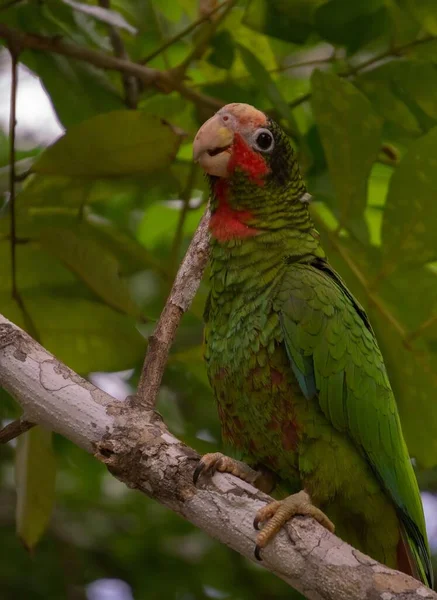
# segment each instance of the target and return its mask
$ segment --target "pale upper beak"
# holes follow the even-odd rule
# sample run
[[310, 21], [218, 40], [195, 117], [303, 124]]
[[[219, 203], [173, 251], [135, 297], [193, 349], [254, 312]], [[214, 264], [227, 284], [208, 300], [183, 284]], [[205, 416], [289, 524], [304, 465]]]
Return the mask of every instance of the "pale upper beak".
[[234, 133], [225, 124], [222, 118], [218, 113], [203, 124], [196, 136], [193, 143], [193, 154], [194, 160], [200, 164], [205, 171], [211, 175], [222, 177], [227, 177], [227, 168], [231, 152], [231, 147], [234, 137]]

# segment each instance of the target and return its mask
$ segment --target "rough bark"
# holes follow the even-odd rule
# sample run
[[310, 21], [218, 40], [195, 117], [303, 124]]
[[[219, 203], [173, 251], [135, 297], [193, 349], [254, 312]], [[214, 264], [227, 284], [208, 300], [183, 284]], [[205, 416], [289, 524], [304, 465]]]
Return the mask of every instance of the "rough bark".
[[[192, 483], [192, 476], [199, 457], [195, 451], [178, 441], [169, 431], [156, 413], [144, 410], [129, 399], [123, 402], [117, 401], [81, 377], [56, 359], [18, 327], [0, 315], [0, 383], [22, 406], [25, 418], [58, 432], [90, 452], [107, 465], [111, 473], [131, 488], [135, 488], [178, 513], [210, 535], [252, 560], [256, 533], [252, 523], [255, 511], [270, 498], [230, 475], [217, 474], [210, 480], [203, 480], [197, 489]], [[382, 566], [335, 537], [311, 519], [295, 518], [263, 553], [265, 567], [311, 599], [342, 600], [437, 600], [437, 594], [410, 577]]]

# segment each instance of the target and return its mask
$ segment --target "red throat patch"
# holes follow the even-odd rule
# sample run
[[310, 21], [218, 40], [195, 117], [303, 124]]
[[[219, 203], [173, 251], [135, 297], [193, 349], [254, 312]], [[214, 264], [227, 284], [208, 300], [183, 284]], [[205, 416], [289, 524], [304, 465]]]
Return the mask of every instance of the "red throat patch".
[[[211, 218], [209, 227], [213, 236], [220, 241], [228, 241], [235, 238], [242, 239], [256, 235], [258, 230], [247, 225], [246, 222], [253, 218], [252, 212], [248, 211], [235, 210], [229, 205], [227, 196], [228, 192], [228, 183], [226, 179], [219, 179], [215, 185], [215, 192], [218, 202], [218, 207], [214, 214]], [[262, 157], [251, 149], [237, 132], [234, 137], [232, 156], [229, 161], [228, 168], [230, 175], [238, 168], [247, 174], [250, 180], [260, 186], [264, 185], [264, 177], [270, 170], [268, 166]]]
[[250, 211], [240, 211], [232, 209], [227, 200], [228, 182], [224, 179], [219, 179], [215, 185], [215, 194], [218, 201], [218, 205], [217, 209], [210, 220], [209, 227], [213, 236], [220, 241], [227, 241], [237, 238], [241, 239], [253, 236], [257, 234], [258, 230], [247, 225], [246, 221], [250, 220], [253, 216]]

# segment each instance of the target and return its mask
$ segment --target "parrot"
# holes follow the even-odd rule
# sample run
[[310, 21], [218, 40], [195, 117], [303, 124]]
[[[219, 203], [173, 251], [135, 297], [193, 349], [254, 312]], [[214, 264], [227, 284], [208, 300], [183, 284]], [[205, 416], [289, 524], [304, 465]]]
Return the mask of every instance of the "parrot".
[[280, 497], [263, 506], [254, 516], [256, 535], [255, 556], [261, 560], [261, 553], [288, 520], [298, 515], [310, 516], [355, 548], [391, 568], [398, 569], [433, 587], [433, 574], [421, 496], [402, 431], [397, 406], [379, 346], [367, 314], [328, 261], [311, 218], [308, 193], [291, 142], [279, 124], [263, 112], [248, 104], [232, 103], [221, 108], [199, 128], [193, 143], [193, 157], [205, 173], [210, 185], [210, 288], [204, 315], [204, 354], [208, 377], [215, 396], [223, 441], [241, 460], [216, 451], [202, 456], [194, 472], [194, 482], [217, 471], [233, 474], [267, 493], [279, 489]]

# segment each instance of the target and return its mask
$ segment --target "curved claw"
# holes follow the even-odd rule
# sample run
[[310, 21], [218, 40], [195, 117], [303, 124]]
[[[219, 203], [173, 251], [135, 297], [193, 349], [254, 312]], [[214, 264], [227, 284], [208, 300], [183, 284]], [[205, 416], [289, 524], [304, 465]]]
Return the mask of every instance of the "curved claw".
[[195, 486], [199, 478], [202, 474], [208, 474], [212, 476], [217, 470], [221, 470], [221, 466], [223, 461], [223, 455], [218, 452], [216, 453], [206, 454], [200, 459], [198, 464], [193, 474], [193, 482]]
[[197, 485], [197, 482], [201, 474], [205, 467], [205, 465], [202, 460], [200, 460], [193, 474], [193, 481], [194, 485]]
[[256, 545], [254, 550], [254, 554], [256, 559], [261, 562], [263, 560], [261, 556], [261, 550], [262, 550], [260, 546], [258, 545]]
[[260, 530], [259, 523], [264, 523], [261, 532], [257, 534], [255, 552], [255, 556], [257, 560], [261, 560], [261, 550], [267, 546], [286, 522], [290, 519], [297, 515], [308, 516], [313, 518], [331, 532], [333, 533], [335, 529], [334, 525], [326, 515], [317, 507], [311, 503], [311, 499], [307, 492], [303, 490], [280, 501], [275, 500], [264, 506], [258, 510], [253, 523], [255, 529]]

